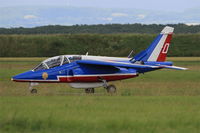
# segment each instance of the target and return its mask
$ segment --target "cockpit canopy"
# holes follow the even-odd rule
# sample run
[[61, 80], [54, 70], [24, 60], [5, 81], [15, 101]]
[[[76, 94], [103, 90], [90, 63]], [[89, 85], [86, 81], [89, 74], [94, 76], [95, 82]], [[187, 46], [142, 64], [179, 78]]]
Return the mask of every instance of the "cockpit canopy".
[[70, 55], [72, 56], [68, 55], [63, 55], [61, 56], [57, 56], [49, 58], [40, 63], [38, 66], [33, 69], [33, 71], [37, 71], [42, 70], [53, 68], [58, 66], [62, 66], [62, 65], [70, 63], [75, 61], [80, 60], [82, 59], [80, 55]]

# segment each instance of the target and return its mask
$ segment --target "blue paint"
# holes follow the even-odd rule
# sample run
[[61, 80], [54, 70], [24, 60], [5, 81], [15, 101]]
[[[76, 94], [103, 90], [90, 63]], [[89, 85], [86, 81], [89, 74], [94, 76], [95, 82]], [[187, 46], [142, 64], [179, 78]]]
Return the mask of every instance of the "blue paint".
[[137, 61], [141, 61], [146, 62], [150, 56], [151, 54], [154, 50], [157, 45], [163, 36], [163, 34], [159, 34], [156, 38], [150, 45], [147, 49], [139, 53], [133, 57], [133, 62], [132, 60], [133, 63]]

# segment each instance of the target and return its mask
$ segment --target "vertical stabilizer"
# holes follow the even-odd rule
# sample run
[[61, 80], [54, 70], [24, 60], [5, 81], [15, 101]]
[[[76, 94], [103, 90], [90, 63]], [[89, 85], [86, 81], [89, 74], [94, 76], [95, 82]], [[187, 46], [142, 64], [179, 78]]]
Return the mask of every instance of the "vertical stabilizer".
[[155, 61], [164, 62], [166, 59], [167, 54], [172, 36], [174, 29], [173, 27], [166, 26], [156, 38], [147, 49], [141, 52], [134, 57], [134, 61]]

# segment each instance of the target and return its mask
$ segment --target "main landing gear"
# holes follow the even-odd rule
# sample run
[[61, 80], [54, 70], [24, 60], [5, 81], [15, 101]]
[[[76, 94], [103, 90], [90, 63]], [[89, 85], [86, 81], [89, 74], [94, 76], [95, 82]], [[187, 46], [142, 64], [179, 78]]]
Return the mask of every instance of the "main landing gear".
[[40, 84], [38, 83], [33, 83], [31, 82], [29, 86], [29, 89], [32, 94], [36, 94], [37, 93], [37, 89], [34, 89], [33, 86], [36, 86]]
[[110, 85], [106, 87], [107, 92], [111, 94], [117, 93], [116, 92], [116, 87], [114, 85]]
[[89, 94], [90, 93], [94, 93], [95, 92], [94, 88], [86, 88], [85, 91], [85, 93]]
[[103, 84], [104, 82], [103, 86], [107, 91], [108, 93], [112, 94], [116, 93], [116, 87], [113, 85], [108, 85], [106, 81], [107, 80], [102, 80]]
[[[113, 85], [108, 85], [106, 81], [106, 80], [101, 79], [99, 80], [103, 82], [103, 86], [106, 90], [108, 93], [112, 94], [116, 93], [116, 87]], [[93, 88], [86, 88], [85, 91], [85, 93], [90, 94], [94, 93], [95, 91], [95, 89]]]

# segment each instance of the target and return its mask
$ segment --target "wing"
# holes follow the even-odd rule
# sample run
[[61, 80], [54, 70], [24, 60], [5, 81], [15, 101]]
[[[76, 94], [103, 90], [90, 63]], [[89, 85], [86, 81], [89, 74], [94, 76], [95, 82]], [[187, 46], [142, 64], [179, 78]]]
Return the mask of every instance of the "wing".
[[157, 69], [155, 68], [160, 68], [160, 66], [145, 65], [141, 64], [135, 64], [123, 62], [109, 61], [93, 60], [80, 60], [76, 62], [79, 64], [90, 65], [105, 66], [120, 67], [127, 68], [142, 69], [149, 68], [153, 69], [153, 68]]

